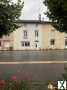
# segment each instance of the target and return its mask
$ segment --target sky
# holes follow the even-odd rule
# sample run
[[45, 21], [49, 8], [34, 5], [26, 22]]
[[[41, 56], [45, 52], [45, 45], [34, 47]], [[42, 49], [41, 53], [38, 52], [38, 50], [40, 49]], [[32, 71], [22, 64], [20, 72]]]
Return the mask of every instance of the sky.
[[24, 2], [24, 6], [22, 10], [22, 13], [20, 19], [29, 20], [38, 20], [39, 14], [41, 14], [41, 19], [44, 20], [48, 20], [48, 18], [46, 18], [45, 14], [43, 13], [47, 11], [47, 8], [44, 6], [43, 1], [44, 0], [23, 0]]

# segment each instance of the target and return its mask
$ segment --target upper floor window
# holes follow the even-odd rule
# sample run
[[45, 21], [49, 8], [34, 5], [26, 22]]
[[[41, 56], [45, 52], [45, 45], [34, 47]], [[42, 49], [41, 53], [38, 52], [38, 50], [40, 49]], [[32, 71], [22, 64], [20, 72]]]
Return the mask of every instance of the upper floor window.
[[28, 37], [28, 33], [25, 29], [23, 33], [24, 33], [24, 39], [27, 39]]
[[27, 27], [27, 24], [26, 23], [21, 26], [26, 27]]
[[55, 32], [55, 30], [53, 29], [51, 29], [51, 32]]
[[36, 29], [35, 31], [35, 37], [38, 37], [39, 35], [39, 33]]
[[55, 30], [53, 29], [51, 29], [51, 34], [50, 34], [53, 39], [55, 36]]

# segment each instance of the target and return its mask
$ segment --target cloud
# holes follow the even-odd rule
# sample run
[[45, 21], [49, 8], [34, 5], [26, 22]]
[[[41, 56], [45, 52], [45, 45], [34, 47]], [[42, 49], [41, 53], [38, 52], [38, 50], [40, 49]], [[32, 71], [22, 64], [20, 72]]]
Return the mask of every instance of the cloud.
[[41, 14], [43, 14], [41, 15], [45, 17], [43, 13], [46, 9], [46, 8], [43, 4], [43, 0], [24, 0], [24, 7], [22, 11], [22, 14], [20, 18], [23, 19], [38, 19], [38, 15]]

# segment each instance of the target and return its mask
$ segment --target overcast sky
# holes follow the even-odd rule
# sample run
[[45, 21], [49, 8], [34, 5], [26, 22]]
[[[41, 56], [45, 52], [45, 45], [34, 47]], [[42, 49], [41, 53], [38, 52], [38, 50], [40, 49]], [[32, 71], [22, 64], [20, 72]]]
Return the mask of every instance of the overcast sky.
[[43, 15], [42, 16], [42, 20], [44, 16], [44, 20], [47, 20], [46, 16], [44, 15], [44, 11], [45, 13], [47, 9], [46, 8], [43, 4], [43, 0], [24, 0], [24, 7], [22, 11], [21, 19], [27, 19], [25, 20], [29, 19], [27, 20], [34, 19], [38, 19], [39, 14]]

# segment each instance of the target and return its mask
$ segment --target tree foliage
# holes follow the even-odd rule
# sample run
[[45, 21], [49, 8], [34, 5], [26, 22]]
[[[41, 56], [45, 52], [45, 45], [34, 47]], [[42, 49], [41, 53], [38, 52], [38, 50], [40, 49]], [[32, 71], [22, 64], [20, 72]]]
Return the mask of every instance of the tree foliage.
[[0, 36], [1, 38], [4, 34], [5, 35], [9, 34], [17, 28], [19, 27], [16, 25], [17, 24], [13, 22], [17, 19], [18, 19], [21, 13], [21, 9], [23, 8], [23, 2], [22, 2], [19, 0], [17, 0], [17, 3], [14, 3], [13, 0], [0, 0]]
[[45, 0], [44, 3], [47, 7], [48, 11], [47, 9], [47, 13], [46, 13], [50, 20], [53, 22], [52, 25], [57, 28], [60, 32], [66, 32], [67, 34], [67, 0]]

